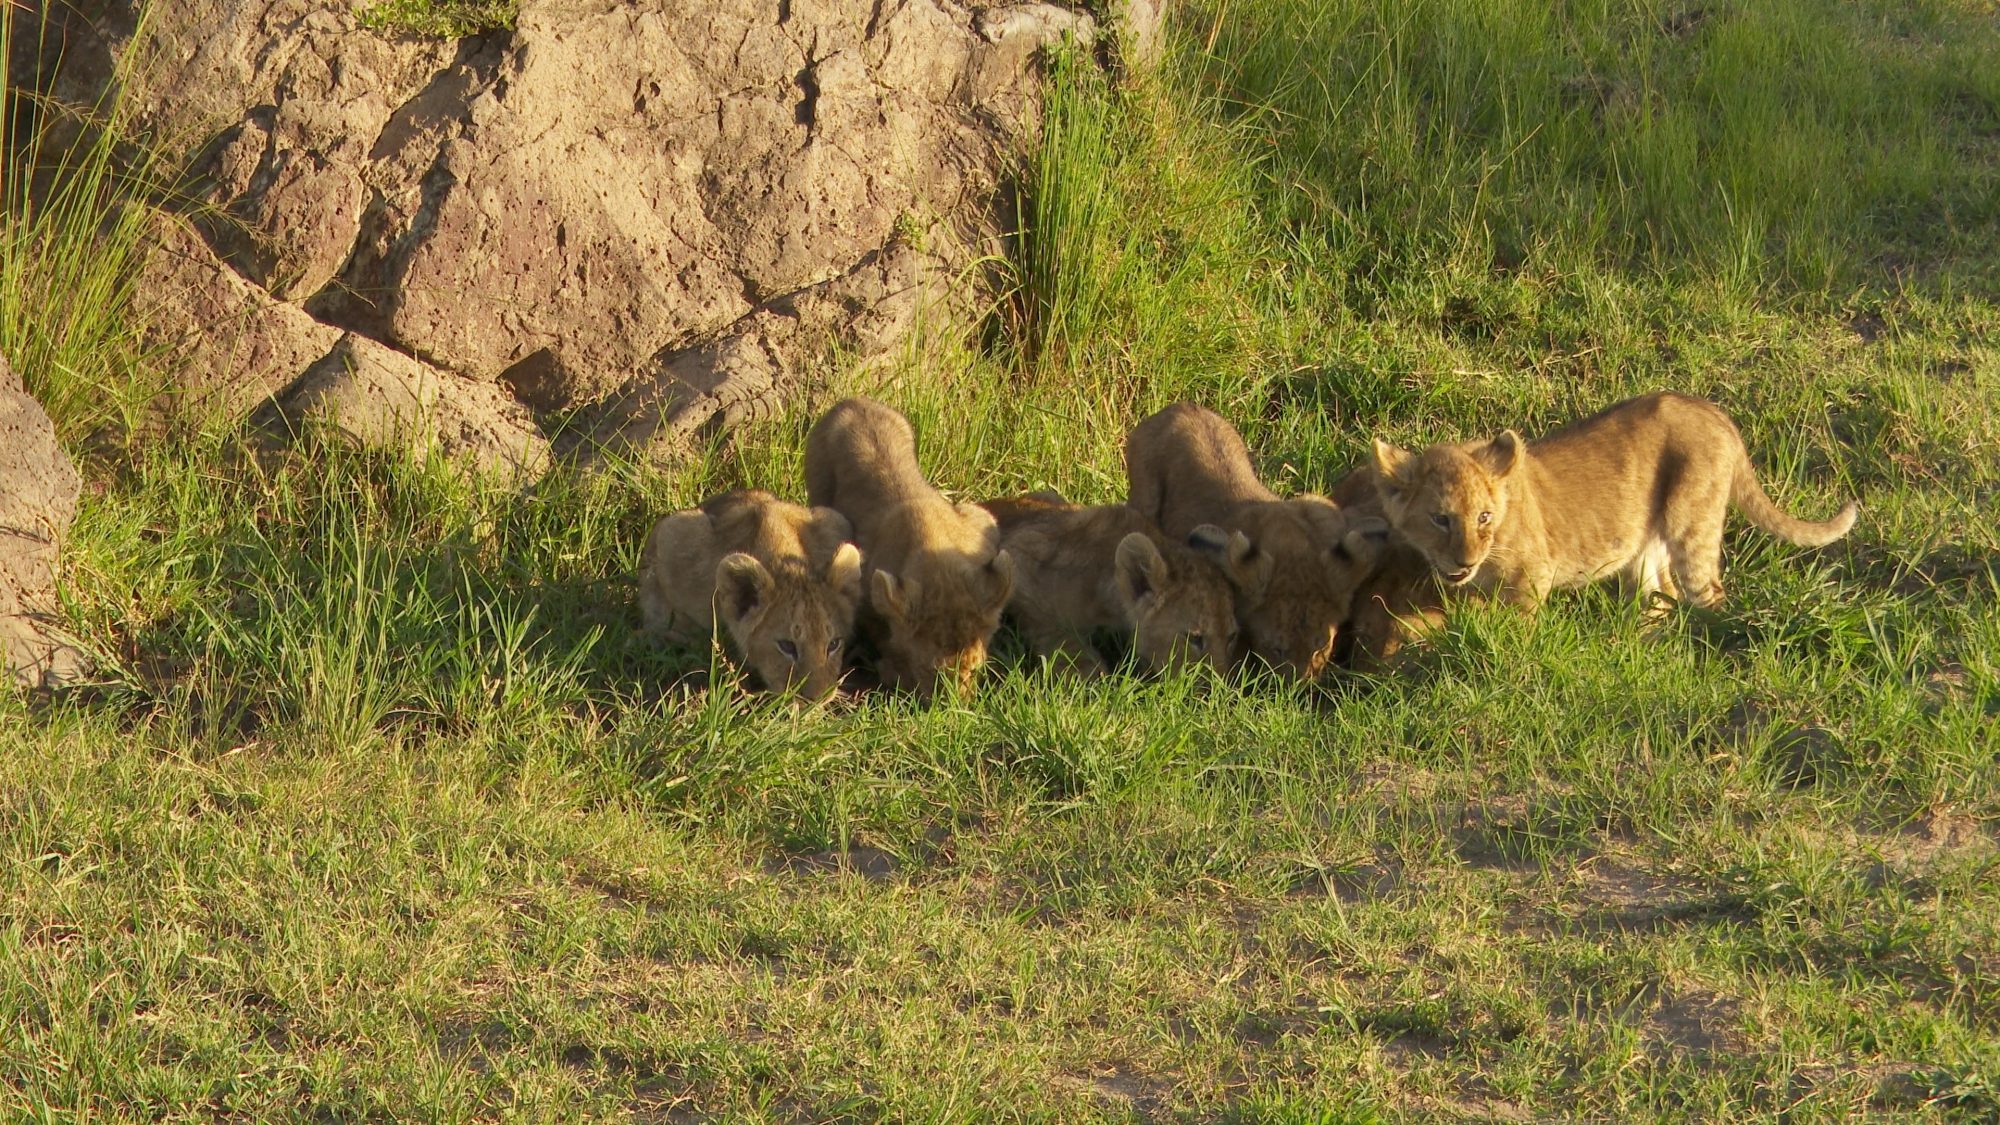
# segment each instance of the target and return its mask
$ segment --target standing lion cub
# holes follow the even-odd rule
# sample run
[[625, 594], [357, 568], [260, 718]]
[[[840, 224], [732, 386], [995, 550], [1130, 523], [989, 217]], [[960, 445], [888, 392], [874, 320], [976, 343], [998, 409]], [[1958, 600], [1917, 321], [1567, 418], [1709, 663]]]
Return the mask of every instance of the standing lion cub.
[[759, 490], [725, 492], [696, 509], [670, 515], [657, 522], [641, 554], [639, 602], [647, 631], [684, 642], [712, 635], [718, 613], [738, 656], [769, 690], [791, 689], [812, 700], [831, 695], [840, 681], [847, 642], [852, 636], [861, 583], [861, 560], [846, 519], [828, 508], [806, 509]]
[[977, 504], [953, 504], [925, 479], [917, 461], [913, 429], [901, 413], [873, 400], [857, 397], [840, 401], [815, 424], [808, 436], [804, 463], [810, 502], [837, 510], [850, 520], [868, 568], [868, 612], [861, 617], [862, 629], [875, 641], [883, 683], [928, 697], [942, 681], [969, 689], [1013, 587], [1013, 566], [992, 516]]
[[1710, 607], [1722, 601], [1721, 552], [1725, 515], [1732, 504], [1762, 530], [1800, 546], [1822, 546], [1843, 537], [1854, 524], [1859, 506], [1851, 500], [1836, 516], [1821, 522], [1800, 521], [1775, 506], [1759, 485], [1738, 429], [1722, 409], [1706, 401], [1670, 392], [1635, 397], [1529, 444], [1510, 429], [1491, 441], [1436, 445], [1416, 454], [1375, 441], [1376, 485], [1389, 520], [1448, 584], [1497, 595], [1532, 612], [1552, 589], [1580, 586], [1607, 577], [1622, 576], [1645, 598], [1656, 592]]
[[1326, 498], [1310, 494], [1281, 500], [1258, 479], [1241, 435], [1221, 416], [1190, 402], [1172, 406], [1141, 422], [1126, 440], [1130, 505], [1172, 537], [1182, 537], [1217, 560], [1237, 591], [1237, 608], [1250, 653], [1282, 673], [1310, 680], [1320, 675], [1334, 649], [1339, 624], [1348, 617], [1352, 595], [1386, 538], [1386, 525], [1379, 519], [1354, 519]]
[[[1185, 664], [1206, 664], [1220, 672], [1230, 667], [1237, 631], [1232, 588], [1214, 561], [1166, 537], [1146, 518], [1127, 505], [1076, 506], [1044, 493], [983, 504], [998, 519], [1004, 548], [1015, 561], [1015, 587], [1008, 608], [1030, 645], [1041, 655], [1061, 659], [1080, 672], [1102, 674], [1107, 667], [1089, 637], [1096, 630], [1124, 631], [1133, 637], [1133, 651], [1140, 666], [1154, 672]], [[1227, 538], [1218, 528], [1206, 531]]]

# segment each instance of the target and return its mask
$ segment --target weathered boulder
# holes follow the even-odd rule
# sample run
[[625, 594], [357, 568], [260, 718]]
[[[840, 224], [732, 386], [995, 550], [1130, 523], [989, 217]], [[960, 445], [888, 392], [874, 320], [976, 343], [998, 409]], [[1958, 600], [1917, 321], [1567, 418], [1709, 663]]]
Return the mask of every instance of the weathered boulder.
[[518, 481], [533, 480], [549, 466], [549, 443], [536, 427], [531, 412], [496, 383], [472, 381], [444, 372], [366, 338], [349, 333], [272, 402], [269, 413], [293, 425], [316, 422], [342, 430], [361, 444], [386, 447], [402, 445], [435, 446], [447, 454], [468, 459], [484, 471]]
[[[586, 420], [564, 448], [667, 453], [698, 426], [771, 408], [832, 343], [851, 353], [886, 347], [925, 302], [950, 301], [965, 264], [997, 249], [996, 188], [1038, 114], [1038, 54], [1063, 38], [1091, 44], [1100, 33], [1088, 14], [1053, 4], [907, 0], [523, 0], [517, 29], [445, 44], [387, 38], [357, 28], [352, 4], [312, 0], [187, 0], [152, 7], [143, 35], [123, 2], [86, 17], [58, 4], [59, 40], [81, 45], [55, 89], [83, 101], [122, 81], [124, 111], [138, 131], [194, 152], [183, 179], [199, 238], [161, 241], [172, 259], [145, 288], [161, 332], [187, 337], [190, 380], [233, 409], [269, 396], [340, 404], [353, 397], [307, 391], [323, 382], [335, 341], [370, 341], [413, 362], [369, 362], [369, 402], [399, 377], [431, 408], [467, 396], [482, 419], [504, 394], [542, 417], [560, 411]], [[1112, 10], [1151, 50], [1159, 0], [1124, 0]]]
[[318, 320], [296, 305], [280, 302], [219, 259], [184, 219], [155, 212], [150, 225], [152, 245], [134, 287], [136, 309], [145, 328], [147, 349], [177, 357], [174, 391], [191, 413], [239, 417], [293, 384], [305, 370], [328, 355], [343, 334], [341, 330]]
[[83, 667], [81, 655], [64, 643], [56, 631], [55, 566], [60, 545], [75, 514], [80, 484], [76, 470], [56, 440], [53, 424], [5, 359], [0, 356], [0, 665], [15, 682], [29, 687], [54, 686], [74, 677]]
[[802, 358], [817, 354], [836, 341], [858, 356], [877, 356], [887, 351], [908, 329], [918, 313], [923, 295], [935, 284], [921, 256], [904, 244], [893, 244], [869, 256], [845, 274], [763, 304], [709, 338], [689, 347], [670, 347], [648, 361], [626, 387], [593, 412], [597, 425], [572, 431], [563, 445], [587, 463], [607, 452], [664, 451], [679, 448], [705, 426], [727, 427], [765, 415], [780, 404]]

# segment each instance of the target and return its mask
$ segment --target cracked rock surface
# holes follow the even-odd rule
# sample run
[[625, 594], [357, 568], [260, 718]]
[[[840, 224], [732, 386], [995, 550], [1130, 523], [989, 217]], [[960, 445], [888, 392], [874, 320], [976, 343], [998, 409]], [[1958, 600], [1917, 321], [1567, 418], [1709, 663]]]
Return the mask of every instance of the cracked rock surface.
[[[1099, 33], [1088, 15], [1048, 3], [984, 4], [962, 0], [523, 0], [517, 30], [442, 44], [386, 38], [357, 28], [352, 4], [326, 0], [183, 0], [153, 8], [145, 35], [134, 34], [131, 3], [75, 3], [49, 15], [65, 59], [56, 94], [86, 104], [119, 80], [138, 128], [193, 154], [183, 183], [201, 206], [162, 224], [161, 246], [140, 289], [157, 334], [186, 358], [187, 388], [241, 414], [271, 400], [290, 413], [322, 415], [368, 441], [419, 431], [514, 472], [534, 473], [546, 460], [555, 415], [571, 420], [559, 451], [586, 460], [607, 451], [668, 457], [698, 429], [771, 411], [831, 344], [863, 357], [890, 347], [926, 304], [955, 306], [962, 265], [996, 249], [995, 189], [1036, 119], [1041, 49], [1066, 38], [1088, 45]], [[1113, 21], [1152, 40], [1158, 5], [1140, 0]]]
[[0, 483], [0, 613], [0, 669], [24, 687], [55, 686], [74, 677], [82, 668], [82, 658], [53, 631], [58, 609], [54, 590], [56, 561], [60, 545], [75, 515], [80, 483], [76, 470], [59, 445], [49, 417], [28, 393], [5, 357], [0, 357]]

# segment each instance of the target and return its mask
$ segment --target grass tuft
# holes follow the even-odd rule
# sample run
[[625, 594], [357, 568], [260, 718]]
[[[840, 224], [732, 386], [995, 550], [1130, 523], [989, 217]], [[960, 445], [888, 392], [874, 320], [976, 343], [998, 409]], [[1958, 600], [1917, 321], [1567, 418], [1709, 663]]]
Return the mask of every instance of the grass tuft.
[[519, 0], [376, 0], [358, 14], [361, 26], [375, 31], [438, 39], [458, 39], [493, 31], [512, 29], [518, 16]]

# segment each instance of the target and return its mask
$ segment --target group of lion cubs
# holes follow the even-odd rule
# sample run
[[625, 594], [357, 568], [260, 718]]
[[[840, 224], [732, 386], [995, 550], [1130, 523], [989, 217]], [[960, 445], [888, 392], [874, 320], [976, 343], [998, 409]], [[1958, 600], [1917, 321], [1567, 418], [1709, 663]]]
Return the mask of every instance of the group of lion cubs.
[[1221, 671], [1245, 656], [1286, 675], [1313, 680], [1336, 658], [1364, 665], [1386, 661], [1407, 638], [1437, 623], [1453, 591], [1498, 597], [1532, 612], [1550, 590], [1620, 576], [1642, 596], [1719, 603], [1722, 527], [1732, 503], [1759, 528], [1800, 546], [1822, 546], [1847, 534], [1858, 512], [1854, 502], [1826, 522], [1800, 521], [1774, 506], [1757, 481], [1736, 425], [1711, 402], [1663, 392], [1628, 400], [1529, 444], [1510, 429], [1492, 440], [1436, 445], [1414, 454], [1376, 440], [1373, 461], [1339, 481], [1330, 495], [1277, 496], [1258, 479], [1240, 434], [1215, 412], [1184, 402], [1143, 420], [1125, 442], [1130, 495], [1126, 505], [1075, 506], [1048, 492], [979, 504], [950, 502], [920, 472], [910, 423], [897, 411], [864, 397], [840, 401], [813, 426], [804, 452], [809, 509], [758, 491], [734, 491], [658, 521], [641, 556], [640, 600], [647, 630], [685, 641], [711, 636], [719, 617], [738, 657], [765, 685], [820, 699], [840, 686], [853, 646], [869, 651], [882, 684], [926, 697], [942, 685], [969, 688], [1005, 611], [1036, 651], [1090, 672], [1105, 667], [1091, 635], [1122, 630], [1144, 669], [1204, 662]]

